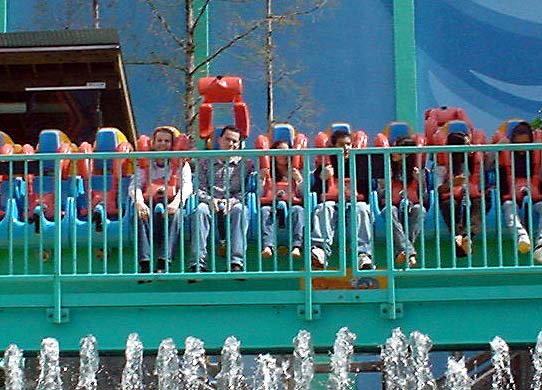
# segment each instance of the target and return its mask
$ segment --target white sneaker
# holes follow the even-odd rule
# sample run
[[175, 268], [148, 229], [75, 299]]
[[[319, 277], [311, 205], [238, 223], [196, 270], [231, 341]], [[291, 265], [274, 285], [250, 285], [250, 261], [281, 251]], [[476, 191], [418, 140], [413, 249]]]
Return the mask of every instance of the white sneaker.
[[529, 237], [527, 234], [523, 234], [518, 237], [518, 241], [517, 244], [518, 250], [521, 254], [525, 254], [529, 252], [531, 248], [531, 242]]
[[533, 259], [538, 263], [542, 263], [542, 245], [537, 245], [537, 246], [534, 251], [533, 255]]
[[314, 268], [322, 269], [326, 266], [325, 255], [325, 253], [323, 249], [319, 247], [315, 246], [314, 245], [311, 249], [311, 263]]
[[358, 270], [371, 270], [375, 268], [371, 257], [369, 254], [365, 253], [360, 253], [358, 256]]

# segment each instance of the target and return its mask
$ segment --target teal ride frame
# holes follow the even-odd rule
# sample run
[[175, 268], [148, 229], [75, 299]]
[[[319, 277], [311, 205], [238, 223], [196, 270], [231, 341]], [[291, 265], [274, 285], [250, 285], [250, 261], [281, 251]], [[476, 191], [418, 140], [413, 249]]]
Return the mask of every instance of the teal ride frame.
[[[389, 247], [391, 240], [377, 243], [385, 266], [374, 271], [349, 271], [354, 260], [346, 252], [348, 233], [344, 224], [339, 225], [335, 270], [309, 271], [308, 244], [304, 248], [303, 269], [247, 273], [243, 274], [244, 281], [235, 280], [231, 275], [221, 272], [202, 275], [205, 280], [201, 283], [187, 284], [192, 275], [180, 271], [154, 277], [158, 282], [141, 285], [135, 283], [142, 277], [135, 272], [64, 272], [65, 257], [71, 261], [89, 257], [86, 247], [74, 252], [62, 248], [62, 232], [56, 229], [52, 256], [47, 263], [42, 262], [43, 248], [36, 254], [25, 246], [22, 252], [10, 246], [0, 254], [0, 321], [2, 325], [0, 348], [14, 342], [27, 351], [39, 349], [42, 337], [57, 337], [63, 350], [78, 350], [80, 338], [91, 332], [98, 338], [100, 350], [122, 351], [129, 332], [139, 332], [147, 349], [156, 349], [163, 338], [173, 337], [179, 346], [188, 334], [201, 338], [209, 351], [218, 350], [230, 334], [241, 339], [243, 351], [291, 350], [293, 338], [300, 329], [310, 330], [316, 348], [328, 349], [332, 344], [337, 330], [345, 325], [358, 334], [356, 348], [375, 351], [397, 326], [406, 333], [417, 329], [431, 336], [437, 348], [457, 347], [461, 349], [484, 346], [497, 334], [513, 344], [532, 344], [541, 328], [539, 320], [542, 310], [542, 269], [530, 260], [520, 260], [500, 234], [493, 242], [483, 230], [481, 248], [477, 247], [474, 257], [481, 259], [481, 266], [474, 266], [471, 258], [460, 264], [440, 250], [440, 241], [426, 242], [425, 253], [436, 253], [439, 266], [404, 270], [395, 268]], [[397, 119], [406, 120], [417, 128], [416, 64], [414, 10], [414, 0], [393, 0], [394, 18], [396, 102]], [[349, 281], [358, 278], [380, 278], [386, 282], [386, 288], [364, 290], [349, 288], [313, 289], [314, 281], [336, 278]], [[197, 35], [196, 55], [201, 59], [208, 55], [208, 21], [206, 13]], [[0, 32], [7, 31], [8, 0], [0, 0]], [[31, 269], [32, 263], [39, 263], [38, 273], [20, 272], [14, 264], [20, 257]], [[133, 255], [122, 246], [111, 253], [111, 264]], [[212, 158], [214, 152], [189, 152], [188, 157]], [[59, 155], [44, 155], [34, 158], [55, 160], [57, 172]], [[8, 156], [5, 161], [25, 160], [25, 156]], [[388, 217], [384, 228], [390, 238], [391, 224]], [[60, 185], [57, 181], [55, 200], [60, 202]], [[258, 257], [258, 250], [252, 245], [249, 256]], [[255, 151], [242, 151], [243, 156], [256, 157]], [[343, 217], [345, 199], [341, 199], [339, 211]], [[344, 164], [339, 164], [339, 176], [344, 174]], [[496, 150], [497, 146], [483, 146], [486, 151]], [[500, 216], [497, 220], [497, 230], [502, 233]], [[377, 151], [388, 156], [394, 149]], [[204, 0], [197, 0], [195, 10], [203, 4]], [[427, 154], [439, 148], [425, 148]], [[202, 75], [208, 74], [208, 67], [203, 67]], [[306, 216], [306, 226], [311, 226], [310, 218]], [[389, 168], [384, 171], [389, 182]], [[58, 209], [55, 218], [61, 219]], [[308, 177], [308, 165], [304, 173]]]
[[[129, 333], [138, 331], [147, 349], [156, 349], [163, 338], [172, 337], [180, 344], [189, 335], [202, 338], [208, 351], [218, 351], [227, 336], [234, 335], [240, 339], [244, 351], [289, 351], [292, 347], [292, 339], [301, 328], [311, 331], [315, 348], [326, 349], [332, 345], [337, 330], [346, 325], [357, 334], [356, 347], [361, 350], [376, 350], [397, 326], [406, 333], [416, 330], [429, 334], [437, 348], [481, 348], [497, 334], [513, 344], [532, 344], [539, 330], [542, 299], [542, 267], [533, 262], [532, 254], [518, 255], [513, 242], [504, 233], [499, 212], [491, 232], [483, 230], [475, 244], [475, 253], [461, 261], [446, 250], [451, 241], [449, 232], [439, 231], [438, 238], [421, 238], [418, 268], [396, 267], [392, 250], [390, 208], [385, 209], [385, 239], [375, 237], [374, 244], [378, 269], [373, 271], [355, 270], [356, 254], [347, 250], [353, 235], [344, 222], [347, 198], [341, 194], [338, 201], [339, 221], [335, 254], [327, 270], [310, 270], [310, 231], [306, 228], [302, 260], [294, 264], [287, 257], [276, 263], [265, 263], [259, 256], [261, 245], [258, 239], [250, 242], [247, 257], [248, 271], [239, 276], [217, 267], [216, 271], [198, 275], [199, 283], [188, 283], [196, 276], [188, 270], [188, 258], [181, 268], [172, 269], [166, 274], [143, 276], [136, 272], [136, 258], [130, 241], [121, 242], [101, 258], [94, 257], [87, 248], [101, 244], [102, 237], [94, 245], [90, 236], [88, 245], [64, 244], [66, 234], [56, 222], [49, 261], [42, 261], [45, 246], [40, 244], [35, 252], [31, 247], [39, 237], [30, 229], [21, 248], [8, 245], [2, 252], [0, 267], [0, 320], [3, 324], [0, 345], [15, 343], [25, 350], [37, 350], [43, 337], [56, 337], [60, 342], [62, 350], [77, 350], [80, 338], [89, 333], [96, 336], [102, 351], [121, 351]], [[309, 149], [300, 151], [265, 151], [272, 154], [302, 154], [307, 161], [321, 154], [337, 155], [338, 160], [338, 178], [344, 177], [344, 162], [340, 149]], [[389, 156], [398, 148], [368, 148], [353, 151], [354, 154], [379, 154], [385, 158], [385, 182], [390, 182]], [[217, 151], [189, 151], [169, 155], [208, 160], [224, 153]], [[53, 154], [32, 155], [33, 160], [54, 160], [58, 179], [61, 155]], [[244, 150], [229, 153], [256, 160], [262, 151]], [[134, 154], [100, 153], [95, 158], [134, 158]], [[380, 282], [380, 288], [366, 289], [352, 286], [368, 280]], [[11, 166], [10, 162], [30, 160], [28, 156], [12, 155], [1, 158]], [[475, 147], [488, 152], [502, 150], [502, 144]], [[442, 146], [411, 150], [430, 154], [443, 150]], [[60, 180], [56, 180], [55, 203], [60, 204]], [[137, 158], [156, 157], [155, 152], [138, 153]], [[73, 154], [70, 159], [88, 159], [89, 155]], [[447, 147], [447, 151], [468, 151], [463, 147]], [[137, 284], [143, 277], [152, 279], [153, 283]], [[311, 226], [310, 214], [305, 213], [305, 225]], [[55, 222], [62, 218], [58, 207], [55, 211]], [[309, 177], [309, 164], [304, 167], [304, 177]], [[524, 146], [514, 145], [507, 149], [516, 150]], [[340, 184], [339, 193], [344, 195], [344, 184]], [[8, 230], [8, 236], [13, 238], [14, 230]], [[391, 197], [388, 184], [385, 196]], [[309, 189], [305, 185], [304, 193], [307, 197]]]

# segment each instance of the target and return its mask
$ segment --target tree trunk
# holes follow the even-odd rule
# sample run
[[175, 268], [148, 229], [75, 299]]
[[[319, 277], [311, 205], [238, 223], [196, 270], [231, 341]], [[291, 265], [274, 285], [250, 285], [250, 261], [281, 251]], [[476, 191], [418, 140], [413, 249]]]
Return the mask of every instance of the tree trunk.
[[99, 4], [99, 0], [92, 0], [93, 14], [93, 25], [95, 29], [99, 29], [100, 27], [100, 15]]
[[267, 92], [267, 114], [268, 130], [270, 130], [274, 124], [274, 92], [273, 69], [273, 39], [272, 35], [273, 31], [272, 10], [272, 0], [266, 0], [266, 32], [265, 55], [266, 82]]
[[185, 120], [186, 132], [193, 143], [196, 137], [194, 129], [194, 122], [196, 114], [195, 105], [195, 86], [194, 79], [195, 57], [195, 45], [194, 41], [195, 25], [194, 15], [193, 0], [186, 0], [185, 3], [186, 31], [186, 48], [185, 53], [186, 59], [185, 88], [185, 100], [184, 104], [185, 110]]

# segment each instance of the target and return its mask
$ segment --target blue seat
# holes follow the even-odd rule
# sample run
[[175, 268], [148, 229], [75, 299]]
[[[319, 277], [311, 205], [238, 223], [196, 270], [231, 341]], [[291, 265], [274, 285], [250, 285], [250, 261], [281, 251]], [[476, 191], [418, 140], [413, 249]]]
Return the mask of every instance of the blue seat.
[[[61, 217], [60, 221], [62, 231], [68, 234], [62, 234], [62, 243], [68, 245], [73, 241], [69, 232], [75, 218], [75, 199], [83, 190], [81, 177], [70, 174], [71, 162], [65, 158], [59, 162], [60, 171], [55, 173], [55, 160], [44, 160], [37, 175], [31, 178], [31, 182], [26, 183], [25, 192], [27, 200], [23, 200], [23, 205], [28, 204], [29, 212], [29, 223], [34, 224], [34, 232], [40, 234], [40, 239], [30, 241], [31, 245], [38, 245], [41, 239], [44, 246], [53, 246], [56, 227], [54, 219], [56, 207], [60, 207]], [[39, 147], [37, 153], [71, 153], [71, 146], [65, 135], [60, 130], [42, 130], [39, 136]], [[57, 174], [61, 181], [60, 205], [54, 204], [55, 192], [55, 180]]]
[[[102, 247], [117, 247], [121, 241], [128, 241], [133, 235], [133, 215], [129, 212], [131, 208], [128, 196], [128, 189], [130, 177], [122, 174], [124, 168], [114, 165], [126, 163], [113, 158], [106, 159], [94, 158], [89, 161], [90, 171], [85, 179], [85, 193], [83, 198], [78, 200], [78, 211], [76, 221], [76, 242], [85, 244], [90, 234], [96, 243], [102, 243]], [[103, 128], [97, 131], [93, 152], [100, 153], [117, 153], [124, 138], [121, 132], [115, 128]], [[125, 142], [123, 151], [130, 151], [132, 146]]]

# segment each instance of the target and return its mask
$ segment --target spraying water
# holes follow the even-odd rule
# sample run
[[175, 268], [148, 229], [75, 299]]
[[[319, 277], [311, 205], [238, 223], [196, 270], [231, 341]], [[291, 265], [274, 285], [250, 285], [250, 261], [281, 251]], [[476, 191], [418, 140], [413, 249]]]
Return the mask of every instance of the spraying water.
[[222, 390], [234, 390], [241, 389], [246, 387], [246, 379], [243, 374], [243, 370], [244, 368], [241, 354], [240, 353], [240, 342], [234, 336], [230, 336], [225, 341], [221, 353], [221, 369], [217, 376], [217, 389]]
[[294, 339], [293, 363], [294, 381], [294, 390], [310, 390], [312, 381], [314, 377], [314, 353], [312, 345], [311, 336], [309, 332], [305, 330], [300, 330]]
[[155, 373], [158, 377], [158, 390], [175, 390], [180, 388], [180, 369], [177, 349], [172, 338], [166, 338], [160, 343], [157, 355]]
[[58, 341], [53, 338], [46, 338], [42, 340], [39, 358], [40, 369], [40, 373], [36, 390], [62, 390], [62, 380], [60, 375], [59, 354], [59, 346]]
[[405, 336], [398, 327], [392, 331], [391, 337], [387, 339], [381, 353], [381, 357], [384, 368], [383, 372], [387, 390], [403, 390], [416, 388], [416, 381], [414, 377], [413, 368], [411, 361], [409, 344]]
[[532, 383], [530, 388], [533, 390], [542, 390], [542, 332], [539, 332], [534, 350], [533, 351], [533, 366], [534, 370]]
[[429, 357], [429, 352], [432, 347], [432, 341], [428, 336], [414, 330], [410, 335], [411, 360], [413, 364], [415, 388], [417, 390], [437, 390], [437, 385], [432, 373]]
[[279, 390], [279, 377], [277, 368], [276, 359], [268, 354], [260, 355], [256, 358], [257, 366], [254, 378], [254, 390]]
[[457, 362], [454, 357], [449, 357], [448, 359], [446, 375], [446, 381], [444, 387], [445, 390], [471, 390], [472, 381], [468, 374], [467, 370], [465, 366], [465, 361], [463, 357]]
[[24, 364], [23, 351], [18, 348], [15, 344], [9, 345], [4, 354], [4, 358], [6, 371], [5, 378], [5, 390], [23, 390], [25, 387]]
[[353, 343], [356, 339], [356, 335], [354, 333], [350, 332], [348, 328], [342, 327], [337, 333], [331, 358], [331, 373], [327, 385], [327, 389], [332, 390], [345, 390], [349, 388], [352, 382], [349, 376], [349, 369], [351, 358], [353, 354]]
[[144, 389], [142, 364], [143, 360], [143, 345], [137, 333], [131, 333], [128, 337], [125, 350], [126, 362], [122, 375], [122, 379], [121, 386], [122, 390], [140, 390]]
[[97, 385], [96, 372], [98, 371], [99, 365], [99, 359], [97, 349], [97, 343], [96, 338], [92, 335], [88, 335], [80, 340], [80, 365], [79, 380], [76, 389], [79, 390], [97, 390]]
[[[248, 386], [243, 370], [243, 361], [240, 351], [240, 342], [233, 336], [226, 339], [222, 351], [221, 370], [216, 377], [217, 390], [278, 390], [284, 388], [299, 390], [310, 389], [314, 376], [314, 354], [309, 333], [301, 330], [294, 339], [294, 350], [293, 359], [283, 359], [278, 369], [276, 359], [268, 354], [259, 355], [256, 361], [257, 365], [252, 388]], [[398, 327], [386, 341], [381, 353], [386, 390], [436, 390], [436, 382], [431, 372], [428, 355], [432, 345], [430, 337], [414, 331], [408, 340]], [[185, 350], [180, 370], [177, 352], [173, 339], [165, 339], [159, 346], [155, 373], [158, 377], [158, 390], [207, 390], [212, 388], [208, 382], [205, 355], [202, 341], [193, 337], [188, 337], [185, 342]], [[356, 335], [343, 327], [337, 334], [330, 360], [331, 373], [326, 387], [331, 390], [346, 390], [352, 387], [349, 371]], [[62, 390], [60, 371], [58, 342], [50, 337], [42, 340], [39, 358], [40, 372], [36, 390]], [[143, 390], [143, 346], [137, 334], [133, 333], [128, 338], [126, 345], [126, 364], [122, 373], [121, 390]], [[498, 336], [491, 341], [493, 367], [492, 388], [496, 390], [516, 390], [511, 371], [508, 345]], [[80, 341], [81, 368], [77, 390], [97, 389], [96, 373], [99, 364], [95, 337], [87, 336]], [[3, 364], [7, 390], [25, 390], [23, 351], [13, 344], [6, 349]], [[470, 390], [473, 385], [463, 359], [457, 361], [450, 357], [443, 390]], [[534, 376], [530, 388], [534, 390], [542, 390], [542, 331], [538, 337], [533, 353]], [[291, 360], [293, 371], [289, 366]]]
[[516, 388], [513, 377], [511, 372], [509, 348], [505, 341], [497, 335], [490, 343], [493, 352], [492, 359], [494, 369], [492, 389], [497, 390], [515, 390]]
[[199, 339], [190, 336], [185, 339], [185, 352], [182, 359], [181, 370], [183, 387], [181, 388], [188, 390], [199, 390], [202, 385], [204, 385], [207, 377], [207, 369], [205, 355], [204, 343]]

